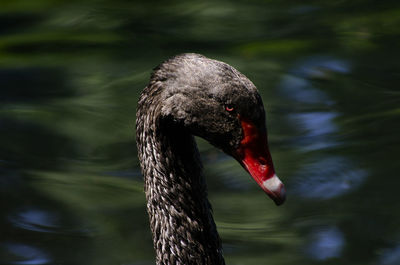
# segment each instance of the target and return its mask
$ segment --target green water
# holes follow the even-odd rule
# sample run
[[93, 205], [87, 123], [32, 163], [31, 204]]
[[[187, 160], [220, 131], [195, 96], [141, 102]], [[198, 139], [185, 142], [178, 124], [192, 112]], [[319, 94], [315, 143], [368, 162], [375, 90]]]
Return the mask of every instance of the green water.
[[221, 235], [227, 264], [288, 264], [400, 265], [400, 199], [399, 195], [400, 99], [400, 4], [396, 1], [202, 1], [155, 1], [93, 0], [71, 1], [49, 0], [1, 0], [0, 8], [0, 264], [80, 264], [109, 265], [154, 264], [154, 255], [145, 207], [145, 201], [134, 136], [136, 102], [139, 94], [148, 81], [151, 69], [170, 56], [184, 52], [196, 52], [229, 63], [249, 77], [260, 90], [267, 111], [270, 145], [277, 173], [286, 185], [288, 200], [283, 206], [277, 208], [236, 162], [200, 139], [199, 143], [217, 225]]

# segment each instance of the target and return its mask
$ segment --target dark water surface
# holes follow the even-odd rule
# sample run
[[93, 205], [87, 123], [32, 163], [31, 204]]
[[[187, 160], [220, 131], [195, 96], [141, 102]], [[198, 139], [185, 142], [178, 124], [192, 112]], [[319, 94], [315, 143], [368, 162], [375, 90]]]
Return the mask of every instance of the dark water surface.
[[0, 264], [124, 264], [155, 264], [134, 137], [134, 119], [138, 95], [147, 82], [152, 68], [175, 53], [197, 52], [229, 63], [248, 76], [258, 87], [266, 106], [271, 150], [277, 172], [288, 188], [288, 199], [285, 205], [277, 208], [234, 160], [199, 139], [200, 146], [216, 220], [223, 242], [227, 264], [298, 264], [400, 265], [400, 157], [398, 153], [400, 148], [400, 4], [396, 1], [201, 1], [152, 1], [96, 0], [74, 1], [44, 0], [1, 0], [0, 8]]

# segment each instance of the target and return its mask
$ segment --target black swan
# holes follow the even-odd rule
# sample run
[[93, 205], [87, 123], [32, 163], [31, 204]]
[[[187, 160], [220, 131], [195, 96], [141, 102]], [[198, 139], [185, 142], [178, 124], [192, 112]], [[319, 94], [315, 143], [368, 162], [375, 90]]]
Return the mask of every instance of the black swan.
[[147, 206], [156, 254], [156, 263], [165, 265], [212, 264], [225, 264], [222, 253], [221, 242], [213, 219], [211, 207], [207, 197], [207, 190], [197, 147], [193, 135], [200, 136], [236, 159], [250, 174], [258, 184], [274, 201], [278, 205], [285, 201], [285, 188], [275, 173], [268, 147], [265, 123], [265, 114], [261, 98], [252, 82], [237, 70], [225, 63], [196, 54], [182, 54], [169, 59], [155, 68], [148, 85], [143, 91], [138, 102], [136, 121], [136, 133], [139, 159], [144, 177]]

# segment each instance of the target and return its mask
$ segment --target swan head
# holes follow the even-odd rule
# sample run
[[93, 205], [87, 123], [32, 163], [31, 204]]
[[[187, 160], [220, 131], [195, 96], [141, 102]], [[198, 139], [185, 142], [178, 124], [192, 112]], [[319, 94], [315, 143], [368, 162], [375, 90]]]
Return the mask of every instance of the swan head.
[[265, 113], [262, 100], [254, 84], [246, 77], [228, 64], [196, 54], [182, 54], [169, 59], [156, 68], [151, 81], [160, 87], [159, 98], [161, 118], [171, 120], [180, 128], [203, 138], [233, 157], [246, 169], [258, 184], [274, 201], [278, 205], [282, 204], [285, 199], [285, 190], [284, 186], [275, 173], [271, 156], [268, 148], [267, 133], [265, 122]]

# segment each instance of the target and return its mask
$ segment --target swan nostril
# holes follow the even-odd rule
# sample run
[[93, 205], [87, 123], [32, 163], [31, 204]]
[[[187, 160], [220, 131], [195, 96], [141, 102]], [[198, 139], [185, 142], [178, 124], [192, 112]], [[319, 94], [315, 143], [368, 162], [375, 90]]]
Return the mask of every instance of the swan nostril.
[[263, 157], [259, 157], [258, 160], [260, 164], [260, 165], [265, 166], [267, 165], [267, 160]]

